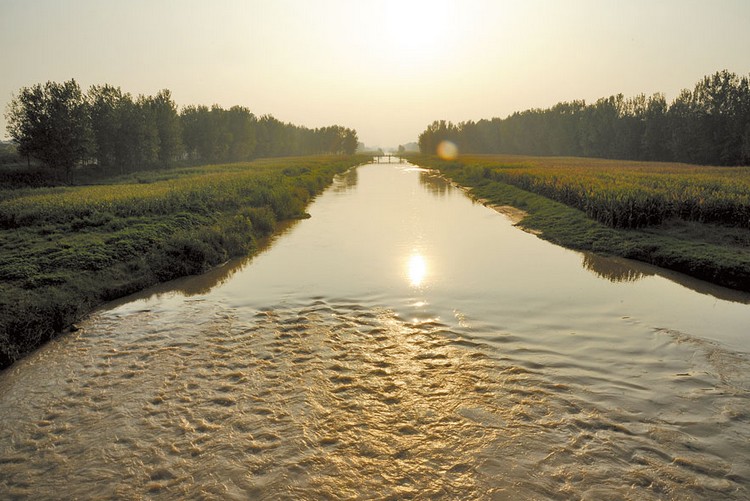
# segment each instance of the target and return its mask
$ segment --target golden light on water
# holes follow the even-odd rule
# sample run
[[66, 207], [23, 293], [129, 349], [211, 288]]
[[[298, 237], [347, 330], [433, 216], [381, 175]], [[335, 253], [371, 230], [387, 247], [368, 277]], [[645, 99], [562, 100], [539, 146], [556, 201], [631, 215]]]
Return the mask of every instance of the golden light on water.
[[408, 265], [408, 275], [410, 283], [413, 287], [419, 287], [423, 283], [427, 273], [427, 265], [424, 258], [421, 254], [415, 253], [409, 258]]
[[452, 160], [458, 157], [458, 148], [452, 141], [445, 140], [440, 142], [437, 148], [437, 153], [439, 157], [445, 160]]

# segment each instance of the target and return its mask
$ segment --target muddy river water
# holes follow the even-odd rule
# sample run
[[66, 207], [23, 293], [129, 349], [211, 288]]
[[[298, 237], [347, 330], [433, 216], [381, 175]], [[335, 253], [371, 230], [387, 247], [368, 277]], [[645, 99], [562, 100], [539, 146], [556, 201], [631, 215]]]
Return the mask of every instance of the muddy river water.
[[255, 258], [230, 263], [202, 276], [182, 279], [108, 306], [81, 323], [80, 330], [61, 337], [0, 375], [0, 499], [631, 499], [635, 500], [749, 499], [750, 488], [750, 297], [648, 266], [565, 250], [515, 228], [508, 217], [475, 201], [431, 173], [411, 166], [370, 164], [344, 174], [308, 208], [312, 218], [291, 225]]

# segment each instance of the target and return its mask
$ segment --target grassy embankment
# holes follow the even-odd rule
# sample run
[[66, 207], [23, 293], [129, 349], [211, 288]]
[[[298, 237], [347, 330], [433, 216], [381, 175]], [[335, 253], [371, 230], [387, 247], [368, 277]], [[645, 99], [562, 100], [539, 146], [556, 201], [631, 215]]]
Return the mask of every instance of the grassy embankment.
[[339, 157], [323, 156], [262, 160], [245, 163], [141, 172], [93, 186], [0, 190], [0, 368], [5, 367], [45, 342], [99, 304], [176, 277], [199, 273], [232, 257], [252, 253], [257, 240], [273, 232], [277, 221], [306, 216], [304, 209], [313, 196], [330, 184], [334, 175], [368, 159], [360, 156]]
[[418, 155], [409, 158], [410, 162], [438, 170], [457, 183], [470, 188], [473, 195], [494, 205], [518, 207], [529, 214], [518, 223], [521, 227], [537, 232], [545, 239], [567, 247], [634, 259], [681, 272], [713, 283], [750, 292], [750, 167], [709, 167], [668, 163], [619, 161], [581, 158], [529, 157], [502, 155], [465, 155], [452, 162], [429, 156]]

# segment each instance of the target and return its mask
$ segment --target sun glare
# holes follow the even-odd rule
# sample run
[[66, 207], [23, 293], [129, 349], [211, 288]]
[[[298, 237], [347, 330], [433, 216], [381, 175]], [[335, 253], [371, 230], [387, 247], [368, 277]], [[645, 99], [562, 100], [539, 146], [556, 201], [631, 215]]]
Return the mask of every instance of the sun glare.
[[380, 40], [387, 56], [392, 58], [392, 63], [402, 62], [413, 64], [420, 61], [437, 59], [446, 51], [445, 42], [448, 38], [447, 34], [451, 32], [451, 20], [450, 9], [446, 3], [440, 1], [426, 2], [401, 0], [387, 2], [384, 13], [386, 17], [383, 35]]
[[427, 265], [424, 258], [421, 254], [415, 253], [409, 258], [408, 265], [408, 275], [410, 283], [413, 287], [420, 287], [424, 281], [427, 271]]

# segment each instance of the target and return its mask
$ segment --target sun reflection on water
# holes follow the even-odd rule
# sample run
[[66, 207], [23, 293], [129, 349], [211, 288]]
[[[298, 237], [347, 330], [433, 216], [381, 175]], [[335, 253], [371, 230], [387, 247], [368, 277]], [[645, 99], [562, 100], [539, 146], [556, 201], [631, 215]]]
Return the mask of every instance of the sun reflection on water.
[[423, 283], [427, 273], [427, 266], [425, 258], [420, 254], [415, 252], [410, 257], [408, 263], [408, 275], [410, 283], [413, 287], [420, 287]]

